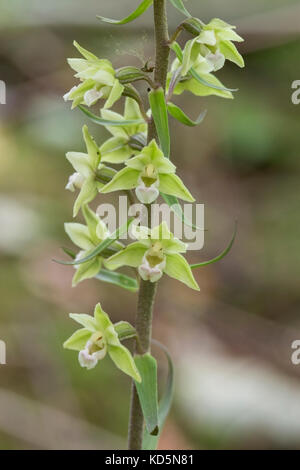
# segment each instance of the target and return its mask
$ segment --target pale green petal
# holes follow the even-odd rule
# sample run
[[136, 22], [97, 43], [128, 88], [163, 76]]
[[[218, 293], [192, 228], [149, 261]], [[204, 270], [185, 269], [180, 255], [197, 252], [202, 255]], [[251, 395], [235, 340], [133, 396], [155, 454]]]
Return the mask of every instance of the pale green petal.
[[107, 184], [99, 191], [102, 193], [107, 193], [119, 190], [127, 190], [135, 188], [137, 184], [139, 176], [139, 172], [131, 168], [126, 167], [119, 171], [108, 184]]
[[86, 178], [90, 177], [93, 173], [93, 169], [89, 161], [89, 157], [86, 153], [74, 152], [68, 152], [66, 155], [67, 160], [69, 161], [75, 170], [75, 171], [79, 173]]
[[182, 255], [178, 254], [166, 254], [166, 266], [164, 272], [169, 276], [178, 280], [182, 282], [192, 289], [200, 291], [200, 289], [193, 275], [190, 267], [187, 261]]
[[71, 319], [72, 319], [81, 325], [88, 330], [93, 333], [93, 332], [97, 331], [97, 324], [95, 319], [93, 316], [86, 314], [82, 314], [70, 313], [69, 315]]
[[81, 72], [87, 69], [88, 65], [87, 61], [85, 59], [77, 58], [68, 58], [67, 61], [69, 65], [72, 69], [78, 73], [79, 72]]
[[100, 303], [98, 303], [95, 307], [94, 312], [94, 316], [97, 326], [102, 333], [105, 334], [105, 330], [113, 325], [107, 313], [104, 312], [102, 308]]
[[84, 183], [74, 204], [73, 213], [73, 217], [77, 216], [78, 213], [82, 205], [87, 204], [93, 200], [96, 196], [98, 193], [98, 189], [97, 184], [94, 178], [94, 176], [91, 176], [93, 177], [87, 179]]
[[85, 348], [86, 344], [89, 340], [91, 336], [91, 331], [86, 328], [84, 328], [78, 330], [74, 332], [72, 336], [65, 341], [63, 345], [64, 348], [72, 350], [79, 351]]
[[240, 67], [243, 68], [245, 64], [244, 65], [244, 60], [240, 53], [238, 51], [235, 45], [229, 41], [221, 41], [219, 45], [220, 52], [225, 56], [225, 58], [231, 61]]
[[[105, 126], [106, 129], [115, 137], [120, 137], [127, 140], [128, 142], [128, 134], [126, 130], [126, 126], [122, 127], [123, 126]], [[121, 115], [113, 111], [106, 109], [102, 109], [101, 112], [101, 116], [103, 119], [117, 121], [123, 121], [126, 119]]]
[[132, 155], [136, 153], [136, 151], [130, 148], [127, 144], [129, 138], [117, 137], [112, 137], [105, 142], [100, 148], [102, 159], [101, 157], [102, 162], [117, 164], [122, 163], [129, 159]]
[[194, 202], [195, 200], [189, 191], [185, 186], [182, 181], [177, 175], [173, 174], [161, 174], [159, 178], [159, 190], [163, 193], [175, 196], [183, 200], [190, 202]]
[[[173, 94], [180, 94], [185, 90], [189, 91], [197, 96], [205, 96], [214, 95], [219, 96], [224, 98], [233, 99], [232, 92], [223, 90], [212, 88], [208, 86], [204, 85], [193, 78], [179, 83], [176, 87]], [[212, 85], [220, 87], [224, 87], [222, 83], [212, 74], [201, 74], [201, 78]]]
[[73, 44], [83, 57], [88, 60], [93, 61], [98, 61], [99, 59], [92, 53], [85, 49], [81, 46], [75, 41], [74, 40]]
[[165, 253], [178, 253], [182, 252], [182, 253], [186, 252], [187, 248], [187, 244], [174, 237], [174, 236], [170, 231], [168, 225], [164, 220], [159, 226], [155, 227], [151, 230], [151, 240], [161, 240]]
[[197, 41], [197, 37], [193, 39], [188, 41], [187, 40], [183, 53], [182, 67], [182, 71], [181, 72], [182, 76], [185, 76], [193, 65], [195, 60], [197, 59], [197, 55], [199, 54], [200, 50], [200, 48], [196, 41]]
[[65, 231], [74, 244], [83, 250], [88, 250], [92, 248], [93, 244], [91, 240], [91, 236], [88, 227], [82, 224], [76, 223], [65, 223], [64, 226]]
[[124, 86], [116, 79], [115, 78], [115, 82], [111, 90], [108, 98], [104, 106], [104, 109], [108, 109], [113, 106], [113, 105], [121, 96], [124, 90]]
[[112, 345], [108, 345], [108, 353], [115, 364], [118, 368], [126, 374], [130, 376], [138, 382], [141, 382], [141, 378], [131, 354], [127, 348], [120, 344], [119, 346]]
[[100, 162], [100, 153], [99, 148], [96, 143], [92, 136], [89, 134], [88, 127], [84, 124], [82, 131], [88, 153], [89, 162], [92, 168], [95, 169], [97, 168]]
[[234, 31], [232, 30], [221, 30], [223, 31], [218, 31], [217, 35], [220, 40], [226, 40], [231, 41], [242, 42], [245, 40]]
[[99, 223], [100, 219], [98, 215], [87, 206], [89, 205], [84, 205], [82, 208], [82, 212], [87, 225], [87, 227], [89, 231], [90, 239], [92, 240], [93, 244], [97, 244], [98, 242], [98, 238], [96, 233], [97, 231], [97, 227]]
[[[142, 119], [143, 117], [140, 111], [140, 109], [138, 103], [133, 99], [129, 97], [127, 97], [125, 101], [125, 105], [124, 116], [126, 120], [133, 120]], [[126, 127], [127, 132], [129, 136], [139, 133], [146, 132], [147, 130], [147, 126], [146, 122], [143, 124], [135, 125]]]
[[[101, 259], [99, 256], [95, 258], [79, 265], [78, 266], [72, 280], [72, 286], [74, 287], [80, 282], [86, 279], [89, 279], [94, 277], [99, 271], [101, 267]], [[85, 254], [86, 256], [90, 253], [86, 252]]]
[[142, 242], [138, 241], [133, 243], [129, 245], [124, 249], [106, 260], [106, 267], [111, 270], [115, 270], [122, 266], [138, 267], [141, 263], [144, 255], [147, 250], [147, 246]]
[[151, 159], [149, 155], [145, 152], [146, 146], [141, 153], [127, 161], [125, 162], [126, 166], [131, 168], [139, 172], [139, 173], [143, 171], [146, 165], [150, 163]]

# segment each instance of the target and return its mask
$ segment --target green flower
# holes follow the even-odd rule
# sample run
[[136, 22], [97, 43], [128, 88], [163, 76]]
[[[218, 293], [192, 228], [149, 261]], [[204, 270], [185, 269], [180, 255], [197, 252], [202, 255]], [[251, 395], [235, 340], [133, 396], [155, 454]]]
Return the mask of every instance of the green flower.
[[230, 25], [219, 19], [213, 19], [209, 24], [203, 25], [201, 33], [196, 37], [186, 43], [183, 53], [183, 57], [182, 64], [177, 58], [173, 62], [168, 79], [169, 82], [173, 72], [180, 68], [183, 79], [175, 87], [174, 94], [180, 94], [184, 91], [187, 90], [198, 96], [216, 95], [225, 98], [233, 98], [233, 94], [229, 91], [212, 88], [201, 83], [189, 75], [189, 71], [192, 67], [202, 79], [214, 86], [223, 87], [222, 83], [212, 74], [222, 68], [226, 59], [230, 60], [239, 66], [244, 68], [244, 61], [232, 41], [236, 41], [240, 42], [244, 40], [234, 31], [235, 27]]
[[75, 217], [83, 205], [92, 201], [98, 193], [103, 184], [97, 180], [97, 174], [105, 166], [100, 164], [101, 155], [98, 147], [91, 135], [89, 133], [87, 126], [85, 125], [82, 130], [86, 146], [87, 153], [75, 152], [67, 152], [66, 157], [76, 171], [69, 179], [66, 189], [73, 191], [78, 187], [80, 190], [79, 194], [74, 204], [73, 215]]
[[131, 244], [121, 251], [111, 257], [107, 261], [107, 268], [114, 270], [122, 266], [129, 266], [137, 268], [142, 279], [154, 282], [158, 281], [164, 273], [184, 283], [189, 287], [196, 290], [200, 290], [188, 263], [181, 253], [185, 253], [187, 249], [187, 245], [176, 238], [169, 230], [167, 225], [164, 221], [162, 224], [156, 227], [151, 230], [146, 227], [135, 227], [135, 237], [138, 241]]
[[149, 204], [156, 200], [160, 191], [166, 194], [178, 197], [186, 201], [193, 202], [194, 199], [179, 177], [175, 174], [176, 168], [163, 154], [153, 139], [138, 155], [125, 162], [126, 167], [118, 172], [109, 183], [104, 186], [101, 190], [102, 193], [107, 193], [119, 190], [127, 190], [135, 188], [137, 197], [142, 203]]
[[[83, 205], [82, 210], [86, 223], [86, 225], [78, 223], [65, 223], [64, 227], [66, 232], [73, 243], [80, 248], [81, 251], [76, 255], [76, 261], [86, 257], [104, 240], [110, 235], [108, 230], [104, 222], [86, 205]], [[74, 286], [85, 279], [92, 278], [98, 273], [103, 265], [105, 265], [105, 259], [100, 255], [99, 255], [81, 264], [75, 265], [76, 271], [73, 277], [72, 284]], [[115, 242], [112, 247], [113, 249], [118, 250], [123, 246], [118, 242]]]
[[65, 101], [72, 100], [72, 109], [81, 104], [85, 104], [90, 107], [100, 99], [104, 99], [106, 100], [104, 108], [110, 108], [122, 95], [124, 88], [115, 76], [115, 71], [112, 66], [111, 62], [105, 59], [100, 59], [96, 56], [82, 47], [74, 40], [74, 45], [84, 58], [76, 58], [68, 59], [68, 62], [71, 68], [76, 71], [75, 77], [80, 79], [82, 83], [74, 87], [67, 93], [64, 96]]
[[[113, 137], [107, 140], [100, 148], [103, 161], [115, 164], [122, 163], [127, 160], [133, 155], [135, 155], [139, 152], [130, 146], [130, 139], [135, 136], [140, 137], [146, 141], [147, 126], [146, 122], [139, 125], [135, 125], [127, 126], [129, 125], [114, 127], [116, 126], [105, 126], [107, 130], [111, 133]], [[124, 120], [137, 120], [143, 118], [138, 105], [136, 101], [131, 98], [127, 97], [125, 103], [124, 116], [112, 111], [103, 109], [101, 112], [102, 118], [109, 120], [123, 121]]]
[[219, 19], [213, 19], [208, 25], [204, 25], [200, 34], [193, 39], [187, 42], [184, 49], [182, 65], [182, 75], [185, 76], [188, 72], [190, 68], [195, 66], [199, 68], [200, 63], [204, 74], [207, 73], [218, 70], [223, 67], [226, 59], [230, 60], [240, 67], [244, 67], [244, 61], [232, 41], [240, 42], [244, 40], [234, 31], [235, 27], [230, 25]]
[[75, 332], [64, 344], [64, 348], [79, 351], [79, 362], [81, 366], [90, 369], [94, 368], [100, 360], [104, 358], [108, 352], [108, 354], [118, 368], [138, 382], [141, 382], [141, 378], [135, 364], [132, 356], [128, 349], [121, 344], [114, 324], [111, 321], [109, 317], [102, 309], [99, 302], [94, 309], [94, 317], [86, 314], [70, 314], [70, 317], [84, 327]]

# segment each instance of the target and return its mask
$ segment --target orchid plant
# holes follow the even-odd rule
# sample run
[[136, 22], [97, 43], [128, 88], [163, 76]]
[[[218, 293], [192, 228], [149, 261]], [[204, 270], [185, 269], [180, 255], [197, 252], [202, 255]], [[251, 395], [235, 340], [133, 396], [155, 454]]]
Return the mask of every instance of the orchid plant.
[[[101, 58], [74, 42], [80, 57], [67, 60], [79, 82], [63, 98], [72, 102], [72, 108], [78, 108], [93, 122], [105, 127], [111, 135], [106, 141], [97, 144], [86, 125], [82, 129], [86, 152], [68, 152], [66, 156], [75, 171], [69, 178], [66, 189], [78, 193], [74, 202], [73, 217], [82, 212], [85, 223], [70, 222], [65, 224], [65, 231], [79, 251], [64, 250], [74, 259], [61, 263], [74, 265], [73, 286], [86, 279], [95, 278], [138, 293], [137, 323], [133, 326], [125, 320], [114, 324], [98, 302], [92, 315], [71, 313], [70, 317], [82, 326], [64, 344], [65, 348], [77, 351], [80, 366], [92, 370], [107, 354], [120, 370], [132, 378], [133, 384], [128, 439], [130, 449], [155, 449], [163, 425], [171, 405], [173, 389], [173, 368], [171, 359], [165, 347], [156, 342], [166, 353], [169, 369], [166, 391], [159, 402], [157, 388], [157, 363], [151, 352], [151, 331], [153, 307], [158, 281], [165, 274], [195, 290], [200, 290], [193, 274], [194, 269], [217, 261], [227, 254], [233, 244], [234, 236], [227, 248], [213, 260], [190, 265], [185, 257], [188, 245], [175, 237], [165, 222], [153, 227], [149, 216], [148, 225], [136, 225], [131, 229], [135, 240], [125, 246], [118, 238], [131, 227], [131, 220], [111, 234], [105, 223], [88, 205], [97, 197], [101, 201], [102, 194], [118, 191], [126, 192], [130, 202], [141, 202], [149, 208], [161, 196], [186, 223], [177, 198], [192, 203], [194, 198], [179, 176], [171, 159], [168, 114], [187, 126], [197, 126], [205, 116], [202, 112], [197, 121], [191, 120], [171, 99], [187, 90], [197, 96], [216, 95], [223, 98], [233, 98], [233, 90], [226, 88], [215, 75], [228, 60], [243, 68], [244, 62], [234, 43], [242, 41], [234, 26], [216, 18], [206, 24], [189, 13], [181, 0], [143, 0], [135, 11], [121, 21], [100, 17], [100, 21], [121, 26], [136, 19], [153, 4], [156, 57], [154, 67], [149, 66], [150, 60], [141, 68], [128, 66], [116, 70], [108, 59]], [[183, 14], [184, 18], [170, 38], [167, 21], [167, 1]], [[136, 81], [143, 82], [148, 93], [147, 101], [134, 85]], [[128, 276], [117, 270], [126, 265], [135, 271], [135, 277]], [[124, 114], [111, 110], [118, 101], [124, 99]], [[130, 339], [135, 341], [134, 355], [121, 343]], [[180, 44], [176, 41], [184, 29], [191, 38]], [[95, 114], [87, 108], [101, 104], [100, 114]], [[169, 66], [170, 53], [174, 56]]]

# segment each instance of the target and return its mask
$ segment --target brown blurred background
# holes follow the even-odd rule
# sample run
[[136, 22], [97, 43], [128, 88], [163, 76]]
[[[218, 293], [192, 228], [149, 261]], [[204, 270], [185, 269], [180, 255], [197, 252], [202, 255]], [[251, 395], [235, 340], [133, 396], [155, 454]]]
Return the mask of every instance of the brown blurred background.
[[[205, 21], [217, 16], [238, 26], [238, 32], [246, 39], [241, 49], [247, 63], [244, 71], [228, 63], [219, 76], [228, 87], [240, 89], [233, 101], [218, 98], [196, 99], [188, 93], [176, 100], [190, 116], [195, 117], [206, 108], [209, 112], [202, 125], [192, 130], [172, 121], [172, 157], [182, 177], [198, 201], [205, 204], [205, 248], [188, 256], [192, 263], [213, 257], [226, 246], [232, 234], [235, 218], [239, 223], [238, 236], [231, 253], [219, 263], [196, 271], [196, 276], [202, 291], [198, 293], [171, 279], [164, 278], [160, 283], [154, 321], [154, 336], [168, 346], [176, 364], [176, 390], [174, 404], [160, 443], [162, 449], [205, 449], [300, 448], [300, 367], [291, 363], [291, 341], [300, 338], [300, 316], [299, 127], [300, 107], [291, 103], [291, 83], [300, 78], [299, 58], [300, 0], [253, 0], [249, 2], [234, 0], [189, 0], [186, 5], [192, 13]], [[84, 282], [74, 289], [70, 288], [73, 269], [53, 263], [50, 259], [62, 256], [60, 246], [70, 246], [63, 230], [63, 221], [70, 221], [74, 195], [64, 190], [71, 168], [64, 156], [67, 150], [83, 150], [80, 130], [84, 120], [79, 110], [70, 112], [70, 104], [63, 101], [61, 96], [75, 83], [65, 57], [78, 56], [71, 43], [74, 39], [100, 56], [111, 59], [115, 67], [130, 64], [141, 64], [153, 54], [151, 9], [136, 22], [120, 27], [105, 26], [95, 18], [96, 14], [119, 19], [137, 6], [138, 0], [85, 0], [54, 0], [47, 2], [28, 0], [0, 0], [0, 79], [7, 83], [7, 105], [0, 105], [0, 338], [7, 343], [7, 365], [0, 365], [0, 449], [50, 449], [125, 448], [130, 390], [130, 380], [116, 369], [108, 359], [91, 372], [80, 369], [75, 353], [62, 349], [62, 343], [77, 327], [68, 317], [68, 311], [92, 313], [94, 304], [100, 300], [115, 322], [123, 318], [134, 321], [136, 296], [95, 280]], [[183, 17], [170, 7], [170, 30], [174, 29]], [[108, 136], [104, 129], [89, 124], [99, 143]], [[164, 359], [158, 353], [162, 382], [166, 374]]]

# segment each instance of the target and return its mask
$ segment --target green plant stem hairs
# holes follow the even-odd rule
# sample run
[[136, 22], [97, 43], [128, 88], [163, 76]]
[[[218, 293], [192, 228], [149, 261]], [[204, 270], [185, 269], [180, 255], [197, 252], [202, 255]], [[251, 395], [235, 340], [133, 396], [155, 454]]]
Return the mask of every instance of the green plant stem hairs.
[[[101, 21], [115, 25], [124, 25], [136, 19], [153, 5], [155, 44], [155, 65], [149, 68], [149, 61], [141, 68], [129, 66], [115, 70], [110, 60], [101, 59], [74, 41], [74, 45], [81, 57], [67, 59], [78, 81], [64, 97], [65, 101], [72, 101], [72, 109], [77, 108], [94, 123], [104, 127], [111, 134], [105, 142], [97, 143], [86, 125], [82, 128], [86, 152], [68, 152], [66, 156], [75, 171], [69, 178], [66, 189], [77, 193], [73, 210], [73, 217], [82, 214], [85, 223], [71, 222], [65, 223], [65, 231], [79, 252], [68, 248], [63, 249], [72, 259], [58, 262], [75, 267], [73, 286], [87, 279], [94, 279], [138, 294], [136, 321], [134, 327], [125, 320], [114, 324], [99, 302], [95, 307], [93, 315], [71, 313], [70, 318], [82, 326], [64, 342], [64, 347], [77, 352], [80, 366], [89, 369], [96, 367], [99, 361], [108, 356], [117, 368], [132, 379], [132, 389], [128, 435], [129, 450], [156, 449], [160, 433], [171, 406], [173, 390], [173, 364], [165, 347], [152, 338], [153, 309], [159, 280], [165, 274], [198, 291], [199, 287], [193, 275], [193, 270], [220, 260], [229, 252], [235, 239], [236, 229], [229, 245], [222, 253], [211, 260], [190, 265], [184, 256], [189, 246], [173, 236], [165, 222], [153, 228], [151, 221], [151, 205], [161, 195], [181, 221], [188, 225], [193, 226], [185, 217], [177, 198], [194, 203], [194, 198], [176, 173], [176, 168], [171, 159], [168, 114], [188, 127], [199, 125], [205, 117], [205, 111], [193, 122], [171, 99], [187, 90], [197, 96], [215, 95], [224, 98], [233, 98], [232, 90], [224, 86], [214, 74], [229, 60], [242, 68], [245, 62], [233, 43], [243, 40], [235, 31], [235, 27], [217, 18], [206, 24], [188, 12], [182, 0], [142, 0], [133, 12], [121, 20], [98, 17]], [[138, 200], [148, 208], [148, 222], [145, 226], [139, 225], [133, 227], [134, 242], [125, 245], [118, 239], [131, 228], [133, 218], [128, 218], [126, 223], [110, 233], [105, 223], [88, 205], [96, 198], [113, 191], [125, 192], [131, 205]], [[151, 352], [151, 342], [164, 351], [168, 364], [168, 375], [165, 390], [158, 401], [157, 364]], [[184, 18], [169, 38], [167, 15], [167, 5], [177, 8]], [[143, 81], [148, 92], [147, 104], [133, 84]], [[120, 99], [124, 100], [124, 114], [117, 113], [111, 109]], [[191, 36], [182, 46], [176, 42], [184, 29]], [[135, 341], [134, 356], [123, 343], [130, 339]], [[135, 271], [132, 276], [116, 271], [124, 265]], [[101, 102], [100, 116], [88, 109]], [[175, 54], [169, 65], [170, 53]]]

